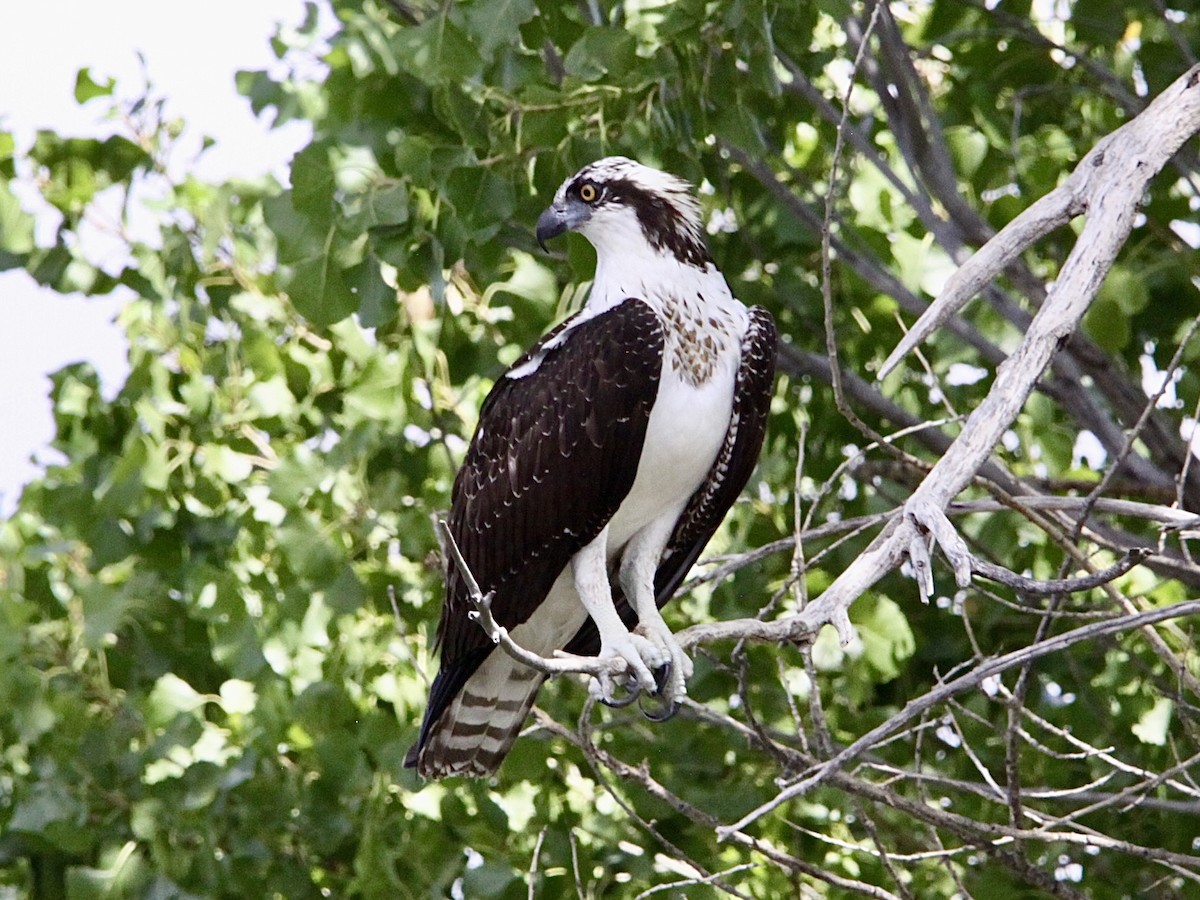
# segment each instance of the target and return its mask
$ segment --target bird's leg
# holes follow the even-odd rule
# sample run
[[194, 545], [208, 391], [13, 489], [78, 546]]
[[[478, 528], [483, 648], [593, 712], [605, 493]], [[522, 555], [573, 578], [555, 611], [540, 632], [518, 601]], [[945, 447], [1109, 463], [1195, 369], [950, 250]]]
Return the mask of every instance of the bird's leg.
[[636, 611], [639, 622], [635, 632], [643, 635], [655, 645], [668, 664], [668, 668], [656, 691], [669, 705], [669, 713], [660, 717], [647, 714], [651, 718], [665, 718], [672, 714], [682, 697], [686, 696], [686, 681], [693, 673], [693, 664], [662, 618], [655, 598], [654, 579], [664, 549], [677, 516], [661, 518], [638, 533], [626, 549], [620, 566], [619, 579], [627, 598]]
[[671, 659], [653, 639], [631, 633], [620, 619], [613, 602], [607, 567], [607, 526], [596, 538], [574, 556], [571, 563], [574, 585], [584, 607], [597, 626], [601, 644], [599, 656], [603, 658], [619, 658], [625, 661], [629, 678], [626, 685], [632, 693], [628, 697], [617, 699], [617, 682], [611, 674], [605, 673], [594, 679], [588, 689], [602, 701], [610, 705], [627, 705], [641, 690], [654, 691], [657, 685], [652, 671]]

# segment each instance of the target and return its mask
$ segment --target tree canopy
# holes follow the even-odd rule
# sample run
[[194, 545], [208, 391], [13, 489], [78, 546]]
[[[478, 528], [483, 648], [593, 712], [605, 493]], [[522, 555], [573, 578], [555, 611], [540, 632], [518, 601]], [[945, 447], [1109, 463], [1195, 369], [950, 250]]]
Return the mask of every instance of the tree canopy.
[[[130, 376], [110, 401], [85, 363], [53, 376], [56, 463], [27, 488], [0, 532], [0, 893], [55, 897], [780, 896], [1194, 896], [1200, 889], [1200, 655], [1190, 621], [1175, 618], [1200, 585], [1192, 553], [1200, 476], [1190, 449], [1199, 411], [1200, 149], [1193, 137], [1148, 186], [1134, 227], [1085, 315], [949, 516], [973, 558], [998, 567], [963, 590], [937, 554], [933, 602], [924, 604], [909, 570], [892, 571], [850, 606], [851, 642], [827, 628], [809, 642], [703, 642], [685, 708], [667, 724], [593, 706], [577, 678], [556, 678], [496, 779], [425, 783], [400, 765], [423, 713], [444, 566], [435, 527], [483, 397], [504, 366], [584, 298], [595, 257], [582, 239], [550, 257], [537, 250], [532, 225], [562, 179], [598, 156], [626, 154], [697, 184], [714, 257], [740, 299], [772, 310], [783, 340], [767, 444], [756, 476], [666, 615], [672, 626], [797, 613], [851, 566], [958, 435], [1046, 299], [1086, 219], [1045, 234], [882, 381], [879, 366], [957, 268], [1198, 61], [1200, 14], [1154, 0], [783, 2], [779, 0], [331, 2], [337, 32], [320, 39], [312, 3], [275, 38], [280, 70], [239, 73], [239, 87], [257, 113], [312, 123], [313, 140], [292, 160], [289, 183], [172, 178], [163, 163], [179, 133], [152, 92], [131, 100], [85, 69], [78, 78], [78, 101], [120, 110], [128, 131], [103, 140], [42, 131], [29, 147], [0, 132], [0, 263], [60, 292], [134, 292], [119, 321], [130, 341]], [[145, 241], [121, 230], [125, 259], [89, 259], [77, 237], [98, 197], [115, 190], [157, 224]], [[59, 218], [52, 242], [40, 243], [16, 184], [33, 185]], [[814, 774], [817, 782], [733, 830], [730, 826]], [[1145, 547], [1115, 574], [1080, 582]]]

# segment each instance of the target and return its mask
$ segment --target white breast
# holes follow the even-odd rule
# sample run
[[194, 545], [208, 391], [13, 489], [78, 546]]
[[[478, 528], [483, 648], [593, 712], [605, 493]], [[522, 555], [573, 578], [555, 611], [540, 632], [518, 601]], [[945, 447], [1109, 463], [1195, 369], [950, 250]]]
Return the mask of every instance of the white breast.
[[664, 363], [658, 396], [649, 421], [637, 475], [630, 491], [610, 524], [610, 554], [619, 551], [632, 535], [660, 516], [678, 517], [686, 503], [707, 477], [727, 432], [732, 406], [734, 368], [728, 365], [718, 366], [709, 380], [699, 385], [690, 384], [673, 371], [669, 357]]
[[673, 525], [689, 499], [707, 477], [724, 440], [731, 417], [735, 377], [740, 360], [740, 345], [747, 323], [745, 308], [731, 296], [723, 278], [713, 266], [706, 272], [688, 271], [694, 284], [672, 284], [674, 297], [659, 300], [650, 292], [648, 301], [665, 321], [667, 336], [657, 398], [651, 413], [637, 475], [630, 492], [610, 524], [610, 554], [619, 551], [632, 535], [654, 520], [669, 517]]

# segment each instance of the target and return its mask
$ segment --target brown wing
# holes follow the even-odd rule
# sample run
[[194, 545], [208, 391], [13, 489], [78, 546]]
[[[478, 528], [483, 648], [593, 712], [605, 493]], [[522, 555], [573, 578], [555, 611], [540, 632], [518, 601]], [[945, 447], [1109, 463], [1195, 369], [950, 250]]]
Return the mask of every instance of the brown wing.
[[[691, 498], [672, 535], [656, 574], [655, 587], [657, 604], [660, 608], [672, 597], [748, 481], [759, 456], [764, 439], [774, 380], [777, 335], [772, 316], [760, 306], [749, 309], [750, 325], [742, 341], [740, 366], [735, 383], [731, 418], [724, 442], [706, 480]], [[566, 647], [566, 651], [580, 655], [594, 655], [599, 652], [599, 635], [590, 618]], [[624, 597], [620, 595], [614, 599], [622, 618], [630, 628], [636, 623], [636, 615]]]
[[[530, 618], [573, 556], [600, 533], [628, 493], [637, 471], [649, 416], [657, 395], [664, 339], [659, 317], [642, 301], [629, 299], [587, 320], [570, 320], [541, 340], [498, 381], [481, 409], [479, 424], [454, 485], [449, 527], [482, 591], [495, 591], [491, 609], [499, 623], [510, 630]], [[467, 589], [457, 571], [451, 566], [438, 633], [442, 665], [433, 686], [420, 740], [409, 757], [414, 760], [432, 725], [495, 647], [479, 625], [468, 617]]]

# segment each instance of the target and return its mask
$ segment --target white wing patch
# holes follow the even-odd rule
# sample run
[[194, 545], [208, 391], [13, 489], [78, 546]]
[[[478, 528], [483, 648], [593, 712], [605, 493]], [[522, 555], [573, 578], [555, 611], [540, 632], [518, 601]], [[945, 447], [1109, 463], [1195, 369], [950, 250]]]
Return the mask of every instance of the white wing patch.
[[504, 377], [515, 380], [527, 377], [537, 371], [549, 352], [563, 345], [571, 332], [577, 327], [594, 316], [594, 312], [583, 310], [564, 325], [558, 333], [544, 343], [524, 361], [512, 367], [505, 373]]
[[550, 348], [549, 342], [545, 348], [540, 352], [532, 356], [523, 363], [510, 369], [506, 372], [504, 377], [515, 380], [526, 377], [536, 372], [545, 357], [545, 351]]

